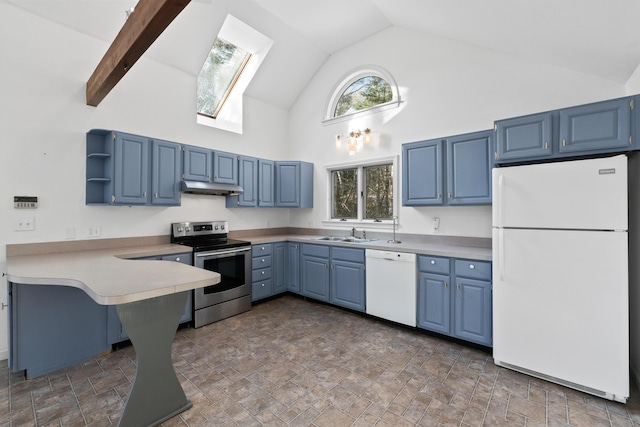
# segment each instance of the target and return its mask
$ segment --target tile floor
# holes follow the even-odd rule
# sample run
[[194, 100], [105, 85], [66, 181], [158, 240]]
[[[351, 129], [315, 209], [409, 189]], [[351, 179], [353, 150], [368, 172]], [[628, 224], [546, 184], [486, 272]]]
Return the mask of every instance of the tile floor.
[[[497, 367], [487, 353], [328, 306], [286, 295], [257, 305], [251, 311], [199, 329], [186, 328], [178, 331], [174, 345], [173, 357], [178, 376], [193, 407], [163, 424], [170, 426], [451, 426], [640, 426], [640, 394], [635, 388], [627, 405], [611, 402]], [[26, 381], [21, 374], [11, 374], [6, 367], [0, 368], [0, 426], [101, 426], [116, 425], [135, 370], [135, 354], [131, 345], [81, 365]]]

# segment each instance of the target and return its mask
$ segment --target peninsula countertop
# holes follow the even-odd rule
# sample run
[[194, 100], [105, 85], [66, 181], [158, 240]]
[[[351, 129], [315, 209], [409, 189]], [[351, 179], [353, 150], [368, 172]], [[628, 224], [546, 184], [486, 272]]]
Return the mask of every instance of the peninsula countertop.
[[133, 260], [132, 258], [180, 253], [186, 252], [184, 246], [169, 244], [158, 245], [140, 246], [85, 250], [7, 256], [7, 277], [10, 282], [24, 284], [69, 286], [79, 288], [85, 292], [97, 303], [103, 305], [114, 305], [133, 302], [217, 284], [221, 274], [176, 262], [153, 260]]

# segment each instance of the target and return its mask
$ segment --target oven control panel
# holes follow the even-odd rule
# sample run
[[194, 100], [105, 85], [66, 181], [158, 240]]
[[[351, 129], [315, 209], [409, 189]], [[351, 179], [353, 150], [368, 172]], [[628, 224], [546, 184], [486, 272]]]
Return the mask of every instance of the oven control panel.
[[188, 222], [172, 223], [172, 234], [173, 238], [180, 237], [222, 235], [226, 235], [228, 232], [228, 225], [226, 221], [211, 221], [207, 222]]

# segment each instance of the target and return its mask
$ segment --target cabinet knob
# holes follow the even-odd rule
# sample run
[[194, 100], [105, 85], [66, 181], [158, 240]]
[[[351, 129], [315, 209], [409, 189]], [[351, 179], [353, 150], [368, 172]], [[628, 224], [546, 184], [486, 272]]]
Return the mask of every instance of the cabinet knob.
[[434, 265], [436, 264], [435, 260], [431, 260], [430, 262], [433, 266]]
[[262, 271], [261, 274], [264, 275], [265, 273], [265, 271]]
[[155, 198], [158, 198], [158, 194], [156, 191], [154, 194]]
[[261, 287], [264, 287], [266, 285], [263, 283], [262, 282]]
[[262, 257], [261, 262], [263, 262], [264, 264], [265, 260], [264, 257], [263, 259]]
[[266, 248], [263, 246], [262, 245], [261, 250], [264, 250]]
[[448, 284], [445, 280], [444, 284], [444, 288], [448, 288]]
[[180, 262], [181, 258], [180, 257], [176, 257], [175, 261], [178, 262]]
[[470, 264], [469, 267], [469, 268], [473, 270], [474, 268], [475, 270], [475, 265], [474, 264]]

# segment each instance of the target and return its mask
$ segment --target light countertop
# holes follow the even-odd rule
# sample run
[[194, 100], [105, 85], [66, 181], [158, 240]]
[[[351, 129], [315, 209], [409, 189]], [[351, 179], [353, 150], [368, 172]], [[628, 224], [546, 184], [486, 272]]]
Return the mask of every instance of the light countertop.
[[451, 239], [447, 242], [439, 241], [418, 240], [402, 239], [400, 244], [389, 243], [386, 239], [373, 240], [368, 242], [359, 243], [355, 243], [335, 241], [327, 241], [317, 240], [323, 236], [315, 235], [281, 234], [283, 235], [267, 235], [243, 236], [238, 238], [249, 241], [253, 244], [270, 243], [284, 241], [293, 241], [303, 243], [309, 243], [330, 245], [354, 248], [386, 250], [390, 251], [414, 253], [424, 255], [448, 257], [488, 261], [492, 261], [492, 249], [489, 247], [482, 247], [466, 245], [464, 243], [465, 239]]
[[220, 282], [220, 274], [173, 261], [145, 260], [132, 260], [132, 258], [181, 253], [187, 252], [184, 246], [169, 244], [47, 253], [7, 256], [7, 275], [10, 282], [24, 284], [69, 286], [81, 289], [100, 305], [113, 305], [127, 303], [213, 285]]

